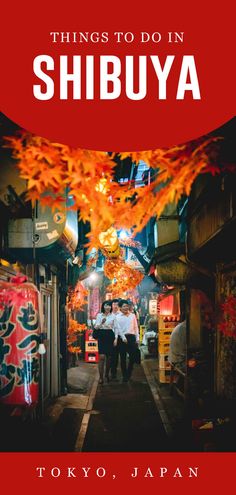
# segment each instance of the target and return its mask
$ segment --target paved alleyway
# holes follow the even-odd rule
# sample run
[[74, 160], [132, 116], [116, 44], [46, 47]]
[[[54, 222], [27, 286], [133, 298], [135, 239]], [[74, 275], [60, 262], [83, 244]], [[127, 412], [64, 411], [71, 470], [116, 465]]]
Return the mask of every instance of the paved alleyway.
[[[21, 417], [2, 418], [1, 425], [1, 432], [0, 451], [65, 452], [81, 451], [88, 452], [150, 452], [184, 450], [186, 445], [182, 436], [181, 409], [181, 403], [168, 395], [168, 391], [161, 397], [158, 392], [158, 387], [155, 380], [157, 363], [156, 359], [144, 359], [141, 366], [135, 366], [132, 378], [129, 383], [122, 383], [120, 370], [118, 370], [118, 380], [98, 385], [98, 374], [97, 365], [80, 361], [78, 366], [68, 369], [68, 394], [55, 399], [45, 408], [43, 421], [31, 421], [27, 419], [23, 421]], [[172, 412], [171, 416], [166, 414], [167, 409]]]
[[43, 420], [28, 415], [22, 416], [15, 415], [10, 417], [5, 409], [0, 410], [0, 451], [33, 452], [69, 452], [74, 451], [75, 445], [81, 426], [84, 415], [89, 405], [90, 396], [92, 388], [96, 384], [97, 366], [93, 364], [88, 364], [81, 361], [79, 365], [68, 370], [68, 393], [52, 400], [44, 408]]
[[127, 383], [122, 383], [121, 380], [98, 386], [97, 392], [89, 420], [87, 432], [83, 446], [83, 451], [109, 451], [122, 452], [131, 451], [135, 452], [142, 451], [169, 451], [169, 442], [142, 367], [136, 366], [133, 373], [132, 380]]

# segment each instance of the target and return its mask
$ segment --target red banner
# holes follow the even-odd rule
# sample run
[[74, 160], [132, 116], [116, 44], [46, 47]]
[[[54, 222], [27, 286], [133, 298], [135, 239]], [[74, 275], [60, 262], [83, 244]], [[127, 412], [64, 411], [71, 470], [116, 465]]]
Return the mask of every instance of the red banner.
[[97, 287], [93, 289], [92, 289], [90, 293], [90, 317], [91, 319], [95, 319], [100, 310], [100, 295], [99, 288]]
[[80, 2], [72, 0], [61, 10], [57, 2], [41, 0], [37, 13], [24, 2], [3, 2], [1, 9], [1, 30], [0, 34], [2, 75], [0, 79], [0, 110], [9, 118], [27, 130], [56, 142], [63, 143], [76, 147], [106, 151], [136, 151], [176, 145], [198, 137], [217, 128], [235, 115], [235, 76], [234, 61], [235, 1], [226, 0], [221, 4], [199, 0], [192, 9], [188, 0], [176, 2], [159, 2], [148, 0], [137, 7], [137, 1], [118, 0], [113, 6], [106, 0], [98, 2]]
[[39, 385], [39, 357], [38, 353], [39, 335], [39, 310], [38, 293], [37, 289], [33, 284], [23, 283], [19, 281], [10, 283], [6, 282], [0, 282], [0, 402], [5, 404], [18, 405], [30, 405], [38, 401]]
[[[66, 491], [85, 492], [89, 494], [109, 492], [120, 494], [121, 489], [127, 493], [152, 493], [156, 492], [169, 494], [174, 493], [197, 495], [211, 491], [218, 495], [234, 485], [236, 454], [198, 453], [98, 453], [42, 453], [0, 454], [1, 486], [7, 487], [8, 493], [22, 495], [26, 492], [36, 494], [49, 491], [57, 491], [61, 489]], [[14, 465], [14, 476], [12, 475]]]

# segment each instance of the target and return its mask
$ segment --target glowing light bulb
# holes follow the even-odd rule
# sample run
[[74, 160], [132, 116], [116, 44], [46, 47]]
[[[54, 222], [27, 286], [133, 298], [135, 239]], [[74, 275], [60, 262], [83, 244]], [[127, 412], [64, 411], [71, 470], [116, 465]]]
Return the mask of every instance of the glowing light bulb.
[[121, 230], [119, 234], [120, 241], [121, 240], [123, 240], [124, 241], [128, 239], [129, 237], [128, 233], [124, 230]]
[[91, 281], [95, 281], [97, 278], [97, 274], [96, 273], [92, 273], [89, 277], [90, 282]]

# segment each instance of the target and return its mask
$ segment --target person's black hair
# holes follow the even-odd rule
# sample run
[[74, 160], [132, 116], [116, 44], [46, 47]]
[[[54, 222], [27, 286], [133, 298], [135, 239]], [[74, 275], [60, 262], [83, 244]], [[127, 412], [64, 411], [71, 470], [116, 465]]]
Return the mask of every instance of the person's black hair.
[[105, 304], [110, 306], [110, 313], [112, 309], [112, 305], [110, 300], [106, 300], [102, 303], [101, 308], [101, 313], [105, 313], [105, 309], [104, 308]]
[[120, 299], [116, 298], [114, 299], [113, 300], [112, 298], [111, 303], [119, 303]]
[[121, 299], [118, 304], [120, 308], [121, 306], [122, 308], [123, 303], [124, 304], [130, 305], [129, 304], [128, 300], [122, 299]]

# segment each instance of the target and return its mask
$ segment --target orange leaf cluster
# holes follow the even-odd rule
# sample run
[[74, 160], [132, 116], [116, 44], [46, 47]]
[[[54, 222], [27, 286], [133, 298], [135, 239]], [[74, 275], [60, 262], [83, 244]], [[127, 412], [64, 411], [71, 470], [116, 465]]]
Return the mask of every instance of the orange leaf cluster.
[[141, 243], [139, 241], [135, 241], [132, 237], [129, 238], [120, 240], [120, 243], [122, 246], [131, 247], [141, 248]]
[[86, 324], [81, 324], [79, 323], [75, 320], [71, 318], [69, 318], [69, 324], [68, 331], [68, 335], [76, 334], [80, 333], [84, 333], [87, 329], [87, 328]]
[[83, 309], [83, 308], [87, 303], [87, 298], [88, 292], [85, 288], [81, 282], [78, 282], [73, 290], [73, 288], [69, 287], [68, 291], [67, 302], [67, 307], [69, 311], [79, 311]]
[[73, 354], [81, 354], [82, 352], [81, 348], [79, 347], [81, 346], [75, 346], [69, 345], [68, 347], [68, 351]]
[[87, 326], [85, 324], [81, 324], [79, 323], [75, 320], [71, 318], [69, 318], [69, 325], [67, 333], [67, 347], [70, 353], [80, 353], [82, 352], [79, 345], [78, 346], [78, 341], [79, 335], [83, 333], [87, 330]]
[[12, 148], [20, 170], [20, 175], [28, 182], [28, 197], [34, 201], [38, 199], [44, 204], [49, 205], [54, 208], [60, 208], [61, 204], [65, 197], [65, 191], [69, 190], [73, 200], [72, 208], [78, 210], [80, 220], [90, 222], [89, 245], [90, 249], [100, 247], [98, 237], [100, 233], [106, 231], [112, 226], [118, 229], [128, 229], [133, 228], [134, 235], [142, 229], [151, 217], [160, 215], [167, 204], [171, 202], [177, 202], [183, 194], [189, 195], [193, 182], [200, 173], [209, 172], [212, 151], [211, 144], [219, 138], [202, 139], [169, 149], [160, 149], [131, 153], [127, 152], [120, 154], [122, 160], [128, 156], [137, 164], [141, 159], [156, 171], [150, 184], [143, 187], [136, 188], [134, 183], [119, 184], [114, 181], [114, 170], [116, 163], [108, 153], [78, 149], [73, 149], [68, 146], [51, 142], [46, 139], [23, 132], [16, 136], [6, 138], [7, 146]]
[[127, 280], [121, 279], [111, 283], [111, 284], [107, 286], [107, 292], [111, 293], [113, 298], [114, 297], [128, 297], [128, 295], [141, 281], [143, 277], [142, 273], [138, 271], [136, 271], [137, 276], [136, 274], [132, 279], [133, 280]]
[[132, 291], [141, 281], [144, 275], [139, 271], [132, 268], [123, 260], [121, 258], [113, 259], [107, 259], [104, 265], [104, 273], [106, 277], [112, 280], [112, 283], [108, 285], [107, 290], [108, 292], [112, 293], [113, 297], [119, 297], [128, 291]]

